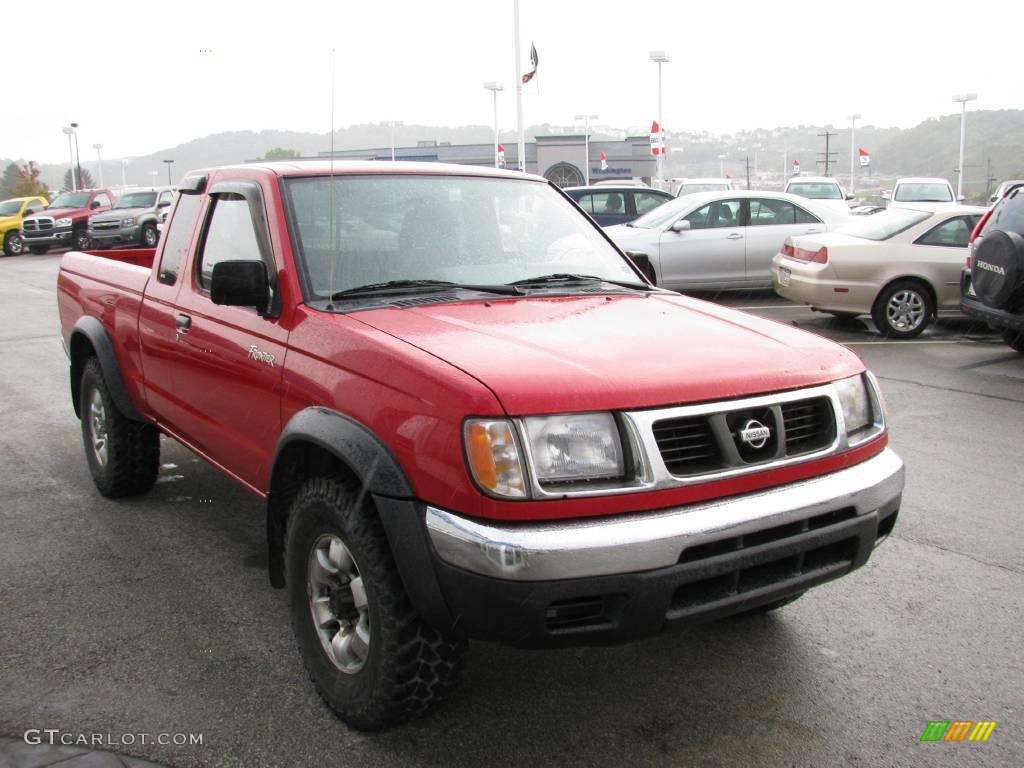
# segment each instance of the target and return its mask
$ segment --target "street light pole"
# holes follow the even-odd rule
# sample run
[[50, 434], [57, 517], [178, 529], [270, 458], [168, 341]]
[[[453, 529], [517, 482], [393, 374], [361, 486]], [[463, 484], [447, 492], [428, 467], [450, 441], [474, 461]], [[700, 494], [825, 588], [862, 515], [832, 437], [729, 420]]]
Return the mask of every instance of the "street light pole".
[[589, 177], [589, 121], [598, 119], [598, 115], [594, 114], [574, 115], [574, 120], [584, 120], [585, 146], [584, 182], [585, 186], [589, 186], [590, 182]]
[[[658, 119], [659, 133], [664, 134], [664, 130], [662, 106], [662, 65], [671, 61], [670, 57], [663, 51], [650, 51], [649, 58], [658, 65]], [[657, 178], [660, 183], [663, 179], [663, 166], [665, 146], [663, 142], [660, 142], [659, 152], [657, 156]]]
[[503, 87], [500, 83], [494, 82], [485, 82], [484, 88], [491, 91], [493, 95], [494, 129], [494, 167], [499, 168], [499, 162], [498, 151], [499, 139], [498, 116], [498, 92], [503, 91]]
[[69, 154], [71, 181], [71, 187], [72, 191], [77, 191], [78, 185], [76, 178], [76, 175], [74, 159], [74, 152], [72, 140], [73, 129], [69, 126], [64, 126], [61, 131], [68, 137], [69, 145]]
[[123, 159], [121, 162], [121, 174], [122, 178], [121, 193], [123, 195], [126, 188], [126, 168], [128, 164], [128, 161]]
[[963, 177], [965, 146], [966, 102], [978, 99], [976, 92], [953, 95], [953, 101], [961, 103], [962, 107], [959, 153], [957, 195], [958, 199], [963, 196]]
[[168, 186], [172, 185], [171, 169], [171, 165], [175, 162], [173, 159], [164, 159], [163, 162], [167, 165]]
[[92, 145], [97, 150], [97, 165], [99, 184], [100, 189], [104, 187], [102, 166], [101, 151], [103, 145], [100, 143], [96, 143]]
[[525, 172], [526, 168], [525, 147], [525, 131], [523, 117], [522, 89], [523, 85], [521, 71], [520, 54], [521, 56], [519, 28], [519, 0], [514, 0], [514, 37], [517, 114], [518, 145], [517, 152], [517, 159], [518, 169]]
[[720, 162], [720, 178], [725, 178], [724, 169], [724, 160], [727, 156], [724, 154], [718, 154], [718, 158]]
[[82, 175], [80, 157], [80, 153], [78, 145], [77, 134], [78, 123], [72, 122], [70, 125], [73, 131], [75, 147], [75, 160], [78, 176], [78, 182], [79, 186], [84, 186], [82, 182]]
[[849, 194], [853, 194], [855, 186], [855, 155], [856, 151], [855, 134], [855, 128], [856, 122], [862, 115], [858, 113], [853, 113], [846, 118], [851, 121], [851, 138], [850, 161], [850, 171]]
[[396, 131], [395, 133], [396, 126], [400, 126], [404, 125], [403, 121], [391, 120], [391, 160], [393, 163], [396, 159]]

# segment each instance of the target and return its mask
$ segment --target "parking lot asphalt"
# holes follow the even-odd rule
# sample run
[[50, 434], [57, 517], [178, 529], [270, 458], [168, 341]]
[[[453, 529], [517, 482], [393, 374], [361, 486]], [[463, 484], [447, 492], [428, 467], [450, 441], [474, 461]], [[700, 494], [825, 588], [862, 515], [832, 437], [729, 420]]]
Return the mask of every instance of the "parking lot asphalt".
[[[537, 652], [476, 643], [458, 689], [439, 713], [378, 735], [352, 732], [321, 704], [302, 668], [292, 638], [285, 595], [267, 585], [262, 504], [180, 446], [164, 440], [160, 481], [148, 496], [111, 502], [94, 491], [67, 391], [67, 365], [59, 337], [54, 286], [60, 255], [0, 258], [0, 446], [7, 470], [0, 475], [0, 735], [20, 739], [29, 728], [104, 735], [123, 746], [102, 748], [172, 766], [503, 766], [507, 765], [700, 766], [1007, 766], [1024, 764], [1024, 550], [1020, 526], [1024, 503], [1024, 357], [961, 319], [941, 323], [914, 342], [889, 342], [878, 337], [869, 322], [839, 322], [767, 295], [720, 297], [723, 302], [848, 343], [880, 377], [892, 420], [891, 443], [907, 464], [907, 485], [897, 529], [863, 569], [769, 616], [735, 619], [630, 645]], [[930, 720], [995, 720], [998, 724], [987, 743], [920, 742]], [[159, 734], [201, 734], [202, 745], [157, 745]]]

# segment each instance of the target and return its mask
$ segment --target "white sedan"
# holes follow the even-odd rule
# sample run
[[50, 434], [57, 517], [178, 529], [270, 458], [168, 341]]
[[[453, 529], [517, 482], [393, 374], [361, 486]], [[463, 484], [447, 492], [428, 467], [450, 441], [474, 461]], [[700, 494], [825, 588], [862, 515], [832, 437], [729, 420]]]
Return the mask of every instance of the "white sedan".
[[772, 281], [771, 260], [787, 237], [823, 233], [850, 220], [849, 212], [830, 209], [813, 200], [778, 192], [732, 190], [688, 195], [668, 202], [630, 223], [606, 228], [605, 232], [622, 250], [645, 253], [655, 269], [659, 286], [675, 290], [706, 290], [769, 287]]
[[850, 223], [834, 232], [788, 239], [772, 261], [773, 289], [783, 297], [838, 316], [870, 315], [881, 334], [897, 338], [910, 338], [921, 333], [937, 313], [958, 314], [960, 273], [965, 261], [969, 236], [986, 209], [972, 206], [950, 206], [938, 211], [895, 208], [852, 218]]

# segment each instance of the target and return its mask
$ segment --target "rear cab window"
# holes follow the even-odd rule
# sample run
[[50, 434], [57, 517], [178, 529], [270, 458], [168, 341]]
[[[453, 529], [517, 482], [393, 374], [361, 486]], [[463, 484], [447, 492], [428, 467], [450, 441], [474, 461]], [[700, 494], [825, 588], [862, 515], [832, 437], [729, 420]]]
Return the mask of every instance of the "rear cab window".
[[163, 238], [164, 243], [158, 274], [158, 281], [169, 286], [176, 282], [180, 267], [189, 246], [199, 213], [205, 200], [205, 196], [196, 194], [180, 194], [176, 205], [170, 217], [168, 226]]

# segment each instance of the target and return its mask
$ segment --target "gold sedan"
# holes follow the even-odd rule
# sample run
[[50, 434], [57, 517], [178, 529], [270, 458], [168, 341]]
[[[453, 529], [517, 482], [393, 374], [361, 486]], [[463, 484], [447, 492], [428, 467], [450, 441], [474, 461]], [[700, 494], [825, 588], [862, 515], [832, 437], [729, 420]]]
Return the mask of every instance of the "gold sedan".
[[811, 236], [788, 238], [771, 264], [774, 292], [792, 301], [809, 304], [813, 309], [841, 316], [870, 315], [881, 334], [896, 338], [911, 338], [920, 334], [939, 313], [958, 314], [960, 270], [965, 262], [970, 234], [987, 209], [981, 207], [953, 205], [937, 210], [895, 208], [854, 216], [850, 223], [832, 232]]

